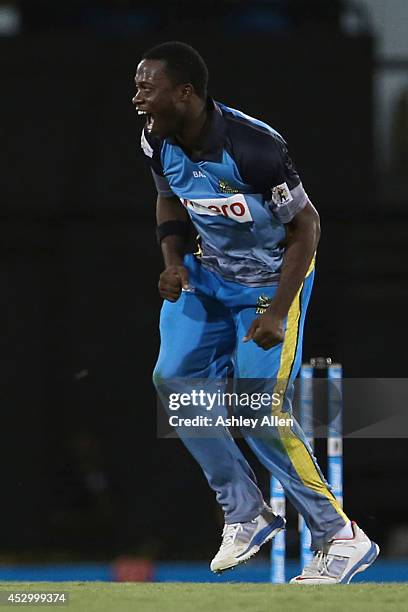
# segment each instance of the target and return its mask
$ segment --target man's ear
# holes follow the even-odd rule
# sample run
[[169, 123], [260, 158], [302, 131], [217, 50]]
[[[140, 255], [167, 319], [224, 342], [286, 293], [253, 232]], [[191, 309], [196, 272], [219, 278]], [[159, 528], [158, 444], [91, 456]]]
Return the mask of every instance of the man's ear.
[[194, 91], [193, 85], [189, 84], [183, 84], [181, 87], [181, 100], [185, 101], [189, 99], [193, 95]]

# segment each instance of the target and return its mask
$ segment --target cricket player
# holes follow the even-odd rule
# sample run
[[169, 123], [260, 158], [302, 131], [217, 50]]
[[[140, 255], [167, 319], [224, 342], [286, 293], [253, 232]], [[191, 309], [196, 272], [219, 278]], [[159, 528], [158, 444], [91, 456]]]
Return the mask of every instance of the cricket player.
[[[252, 390], [263, 391], [268, 381], [274, 381], [274, 388], [282, 396], [278, 414], [291, 414], [292, 385], [301, 364], [302, 340], [305, 317], [313, 283], [315, 255], [320, 233], [319, 216], [307, 195], [281, 135], [265, 123], [210, 98], [207, 93], [208, 71], [203, 59], [192, 47], [180, 42], [166, 42], [145, 53], [136, 70], [134, 106], [146, 119], [140, 141], [157, 189], [157, 233], [164, 259], [164, 271], [160, 274], [159, 291], [164, 300], [160, 318], [161, 347], [153, 378], [160, 396], [178, 391], [191, 380], [248, 382]], [[372, 565], [380, 548], [345, 514], [323, 476], [300, 427], [293, 418], [293, 426], [271, 426], [268, 435], [253, 435], [246, 429], [243, 437], [265, 467], [279, 479], [289, 500], [305, 520], [312, 534], [313, 561], [291, 583], [306, 584], [348, 583], [354, 575]], [[215, 436], [191, 436], [183, 426], [177, 430], [189, 452], [197, 459], [224, 512], [225, 520], [221, 546], [210, 565], [213, 572], [221, 572], [250, 558], [286, 525], [283, 518], [274, 514], [262, 497], [254, 474], [226, 426]], [[185, 253], [190, 220], [200, 238], [200, 254]]]

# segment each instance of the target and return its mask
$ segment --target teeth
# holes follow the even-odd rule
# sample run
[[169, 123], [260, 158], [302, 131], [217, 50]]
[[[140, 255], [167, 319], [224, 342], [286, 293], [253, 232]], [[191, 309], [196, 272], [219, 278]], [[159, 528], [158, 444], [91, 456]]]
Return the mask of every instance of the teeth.
[[146, 111], [138, 110], [138, 115], [145, 115], [147, 114]]

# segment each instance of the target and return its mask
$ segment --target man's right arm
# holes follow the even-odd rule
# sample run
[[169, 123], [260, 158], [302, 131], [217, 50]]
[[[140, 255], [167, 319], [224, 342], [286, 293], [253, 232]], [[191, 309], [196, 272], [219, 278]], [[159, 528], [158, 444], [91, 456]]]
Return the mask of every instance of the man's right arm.
[[[158, 285], [160, 294], [163, 298], [173, 302], [177, 301], [181, 293], [181, 289], [189, 289], [188, 271], [183, 264], [183, 258], [186, 251], [189, 217], [188, 213], [182, 205], [179, 199], [175, 196], [166, 196], [158, 195], [157, 199], [156, 216], [158, 231], [165, 267], [160, 276]], [[178, 233], [171, 233], [173, 228]], [[183, 234], [183, 227], [185, 227], [185, 231]]]
[[172, 302], [177, 301], [182, 289], [189, 289], [188, 273], [183, 264], [183, 257], [186, 251], [189, 231], [189, 215], [180, 201], [173, 193], [163, 170], [161, 158], [162, 142], [148, 133], [144, 128], [141, 135], [141, 145], [144, 155], [150, 166], [158, 194], [156, 211], [157, 227], [157, 236], [162, 250], [165, 267], [159, 278], [159, 292], [162, 297]]

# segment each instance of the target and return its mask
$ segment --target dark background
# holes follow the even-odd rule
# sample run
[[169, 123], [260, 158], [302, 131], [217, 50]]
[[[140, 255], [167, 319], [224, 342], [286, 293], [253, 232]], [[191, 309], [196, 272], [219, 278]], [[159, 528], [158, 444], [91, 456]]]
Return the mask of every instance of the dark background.
[[[1, 97], [1, 191], [0, 260], [1, 298], [2, 490], [0, 553], [5, 558], [110, 558], [126, 552], [161, 559], [210, 558], [217, 549], [222, 519], [201, 472], [178, 440], [159, 440], [156, 436], [156, 398], [150, 381], [159, 343], [157, 325], [160, 303], [156, 288], [162, 260], [154, 236], [154, 188], [139, 147], [141, 123], [131, 104], [133, 76], [142, 51], [158, 42], [175, 38], [195, 45], [209, 65], [211, 96], [266, 121], [284, 135], [308, 193], [321, 214], [322, 230], [315, 287], [306, 328], [304, 356], [329, 355], [343, 364], [346, 377], [404, 377], [406, 373], [406, 237], [408, 214], [400, 204], [377, 197], [378, 181], [373, 162], [372, 113], [374, 41], [369, 32], [351, 37], [339, 32], [340, 2], [276, 2], [272, 13], [265, 3], [197, 3], [169, 2], [164, 5], [133, 2], [74, 4], [64, 10], [43, 2], [22, 4], [22, 35], [0, 39]], [[345, 441], [345, 509], [386, 549], [394, 528], [406, 523], [408, 504], [401, 496], [407, 465], [405, 439]], [[251, 458], [267, 496], [267, 473]], [[289, 551], [295, 555], [295, 518], [289, 534]]]

